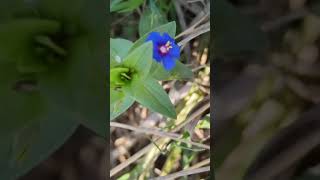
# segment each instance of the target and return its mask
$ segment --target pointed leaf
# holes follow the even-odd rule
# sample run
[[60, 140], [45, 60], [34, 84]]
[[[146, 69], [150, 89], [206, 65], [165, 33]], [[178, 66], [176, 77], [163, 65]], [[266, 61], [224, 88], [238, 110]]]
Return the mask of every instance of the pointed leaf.
[[169, 98], [169, 97], [163, 89], [161, 85], [156, 81], [156, 80], [149, 78], [142, 81], [137, 80], [132, 82], [130, 85], [124, 87], [124, 92], [130, 96], [142, 105], [146, 107], [151, 109], [151, 110], [162, 114], [170, 118], [176, 118], [176, 114], [175, 109]]

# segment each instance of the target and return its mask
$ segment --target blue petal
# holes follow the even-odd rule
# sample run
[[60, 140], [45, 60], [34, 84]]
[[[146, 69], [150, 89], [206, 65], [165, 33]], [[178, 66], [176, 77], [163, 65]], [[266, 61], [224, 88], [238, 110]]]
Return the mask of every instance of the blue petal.
[[165, 56], [162, 60], [163, 65], [166, 70], [168, 71], [172, 70], [175, 66], [175, 60], [168, 56]]
[[167, 33], [163, 33], [163, 40], [166, 42], [171, 41], [169, 42], [173, 43], [176, 41]]
[[150, 41], [150, 40], [154, 43], [156, 43], [162, 39], [162, 37], [160, 33], [158, 32], [153, 32], [149, 33], [149, 34], [146, 40], [146, 41]]
[[161, 62], [162, 58], [162, 57], [159, 52], [158, 50], [158, 46], [155, 46], [154, 44], [153, 51], [153, 57], [157, 62]]
[[162, 57], [159, 53], [158, 48], [159, 50], [159, 41], [161, 41], [163, 39], [160, 33], [158, 32], [151, 32], [148, 36], [146, 40], [146, 42], [148, 41], [152, 41], [153, 43], [153, 57], [157, 62], [161, 62], [162, 58]]
[[169, 52], [169, 56], [174, 59], [179, 59], [180, 57], [180, 48], [177, 44], [173, 43], [172, 43], [171, 47], [172, 45], [172, 47]]

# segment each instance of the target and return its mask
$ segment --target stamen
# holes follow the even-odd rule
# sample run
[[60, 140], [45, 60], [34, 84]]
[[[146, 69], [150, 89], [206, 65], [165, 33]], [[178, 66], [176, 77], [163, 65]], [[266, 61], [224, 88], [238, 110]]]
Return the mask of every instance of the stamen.
[[160, 46], [159, 51], [163, 54], [167, 54], [171, 48], [174, 48], [171, 46], [171, 42], [169, 41], [167, 41], [165, 45]]
[[167, 42], [165, 45], [167, 49], [168, 52], [171, 48], [172, 48], [171, 43], [172, 42], [168, 41]]

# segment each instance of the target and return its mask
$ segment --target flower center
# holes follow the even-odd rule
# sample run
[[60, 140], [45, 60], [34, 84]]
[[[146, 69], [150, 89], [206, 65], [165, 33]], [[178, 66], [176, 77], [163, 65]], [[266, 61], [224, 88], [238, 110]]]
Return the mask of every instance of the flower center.
[[164, 55], [168, 53], [171, 48], [172, 48], [171, 43], [169, 40], [165, 45], [160, 46], [159, 49], [160, 53]]

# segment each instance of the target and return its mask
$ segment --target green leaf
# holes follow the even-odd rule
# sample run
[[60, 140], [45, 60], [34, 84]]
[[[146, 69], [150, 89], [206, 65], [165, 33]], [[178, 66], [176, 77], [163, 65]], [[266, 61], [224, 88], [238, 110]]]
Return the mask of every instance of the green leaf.
[[120, 64], [127, 55], [129, 51], [133, 44], [131, 41], [123, 39], [118, 38], [116, 39], [110, 39], [110, 68], [114, 67]]
[[0, 157], [0, 177], [4, 179], [13, 180], [23, 175], [39, 163], [47, 158], [63, 144], [73, 133], [78, 126], [77, 122], [72, 120], [71, 114], [56, 105], [51, 104], [41, 121], [34, 122], [26, 126], [22, 129], [7, 136], [1, 136], [0, 139], [1, 144]]
[[128, 109], [134, 102], [134, 99], [133, 99], [126, 95], [121, 91], [116, 91], [112, 89], [110, 91], [110, 121], [113, 120]]
[[123, 87], [124, 93], [127, 94], [138, 102], [142, 105], [152, 110], [153, 111], [160, 113], [167, 117], [175, 119], [176, 118], [176, 114], [175, 109], [169, 98], [169, 97], [163, 89], [161, 85], [155, 80], [151, 78], [149, 78], [142, 81], [138, 80], [133, 81], [131, 84]]
[[146, 42], [136, 49], [134, 51], [130, 52], [128, 56], [124, 59], [123, 64], [124, 66], [129, 68], [130, 69], [134, 69], [140, 79], [144, 78], [149, 74], [150, 70], [153, 60], [152, 56], [153, 48], [152, 42]]
[[164, 32], [168, 33], [171, 37], [175, 37], [176, 31], [176, 25], [175, 21], [171, 21], [173, 22], [170, 22], [166, 24], [162, 25], [151, 30], [147, 33], [141, 37], [135, 42], [130, 50], [131, 51], [132, 51], [138, 47], [142, 44], [144, 43], [150, 32], [157, 32], [164, 33]]
[[147, 33], [151, 30], [163, 24], [167, 23], [167, 20], [165, 16], [157, 7], [154, 2], [154, 1], [151, 0], [149, 4], [149, 7], [145, 10], [144, 11], [141, 18], [140, 17], [139, 26], [139, 35], [142, 36]]
[[176, 65], [173, 70], [169, 71], [166, 71], [162, 65], [162, 64], [155, 62], [153, 63], [151, 71], [152, 72], [151, 76], [156, 79], [160, 81], [161, 80], [172, 80], [176, 79], [181, 80], [188, 80], [193, 78], [193, 73], [190, 68], [189, 68], [179, 61], [176, 61]]
[[[91, 34], [95, 33], [94, 37], [95, 36], [99, 36], [103, 39], [106, 32], [106, 26], [103, 25], [106, 23], [107, 14], [105, 12], [105, 8], [107, 5], [107, 1], [87, 0], [67, 0], [69, 1], [61, 0], [33, 0], [28, 4], [32, 5], [33, 11], [37, 10], [36, 11], [42, 18], [49, 19], [55, 19], [63, 24], [63, 29], [66, 34], [71, 36], [75, 36], [87, 34]], [[105, 46], [105, 40], [101, 45]]]
[[241, 53], [254, 52], [259, 52], [264, 50], [267, 46], [267, 37], [252, 20], [248, 17], [240, 13], [239, 10], [234, 7], [228, 2], [225, 0], [215, 0], [212, 5], [215, 10], [213, 16], [213, 29], [214, 37], [213, 43], [214, 55], [218, 56], [233, 55], [237, 55]]
[[127, 1], [121, 0], [112, 0], [110, 4], [110, 12], [119, 12], [121, 13], [130, 12], [139, 7], [144, 1], [145, 0], [125, 0]]

